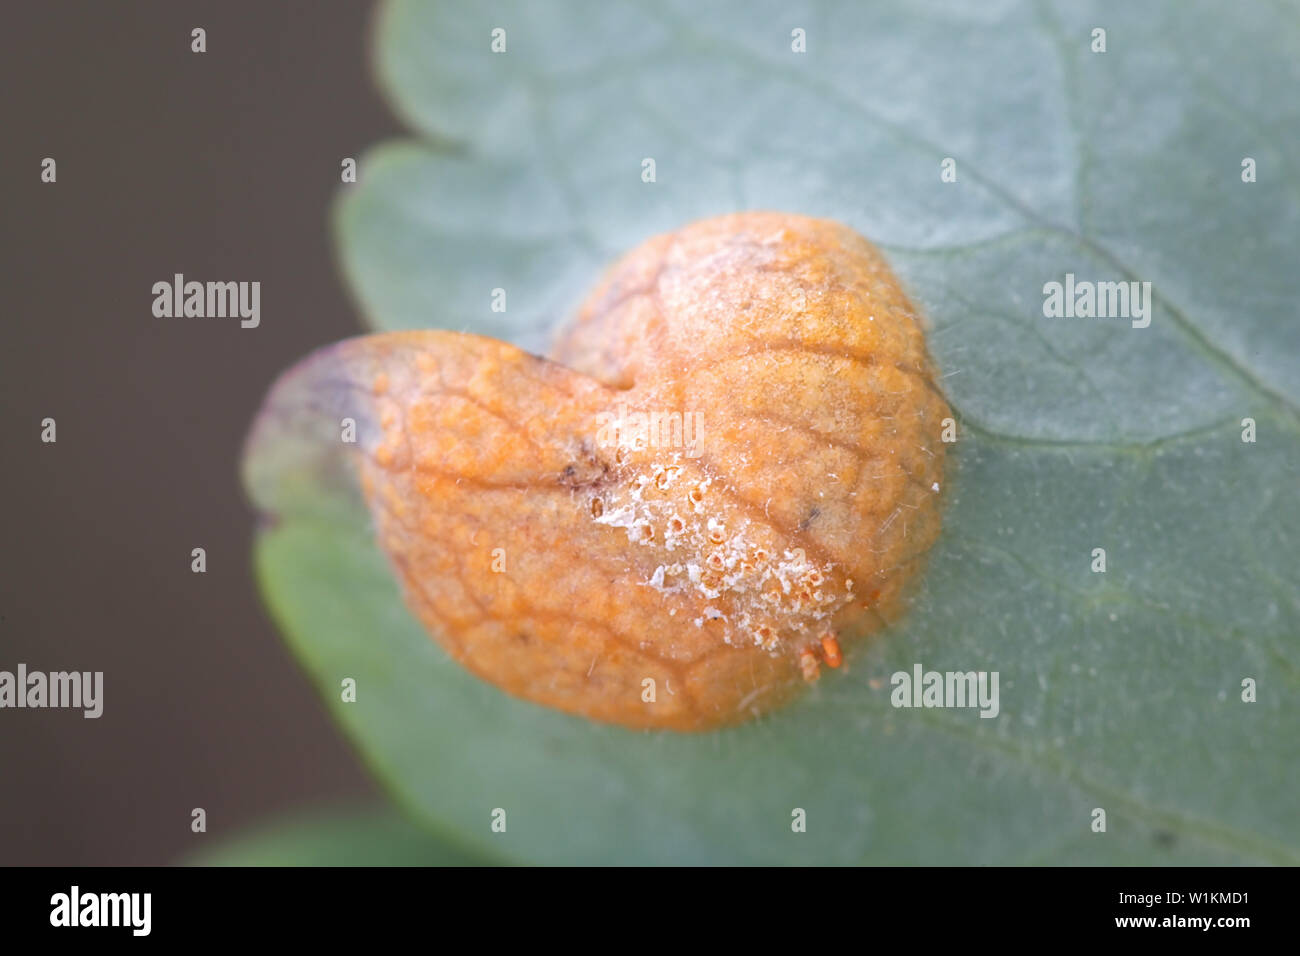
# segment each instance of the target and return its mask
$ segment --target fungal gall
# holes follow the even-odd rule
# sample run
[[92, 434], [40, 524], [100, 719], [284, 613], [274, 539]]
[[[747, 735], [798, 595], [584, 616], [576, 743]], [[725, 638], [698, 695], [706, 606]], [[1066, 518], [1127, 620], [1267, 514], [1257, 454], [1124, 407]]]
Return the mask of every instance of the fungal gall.
[[[835, 222], [774, 213], [744, 213], [703, 221], [645, 242], [612, 267], [558, 338], [549, 361], [487, 337], [441, 331], [389, 333], [342, 342], [307, 360], [277, 384], [249, 441], [275, 447], [280, 472], [249, 478], [259, 505], [274, 511], [302, 469], [324, 467], [325, 451], [310, 450], [306, 431], [341, 410], [358, 421], [358, 442], [340, 447], [335, 430], [328, 452], [349, 461], [411, 610], [461, 665], [513, 695], [596, 720], [636, 727], [700, 730], [735, 723], [778, 707], [827, 667], [842, 665], [841, 641], [860, 639], [902, 613], [904, 592], [939, 533], [944, 444], [939, 433], [949, 410], [937, 386], [916, 311], [875, 247]], [[674, 690], [648, 702], [641, 695], [646, 679]], [[493, 574], [493, 551], [509, 557]]]

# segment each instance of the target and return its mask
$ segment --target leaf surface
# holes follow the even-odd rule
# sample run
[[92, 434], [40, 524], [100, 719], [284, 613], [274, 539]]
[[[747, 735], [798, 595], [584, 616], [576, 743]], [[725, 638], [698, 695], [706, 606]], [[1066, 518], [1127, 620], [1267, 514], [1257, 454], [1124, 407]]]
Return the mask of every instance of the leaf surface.
[[[1300, 514], [1294, 491], [1300, 467], [1300, 270], [1295, 269], [1300, 183], [1300, 16], [1293, 5], [1006, 3], [455, 4], [400, 1], [385, 6], [377, 26], [378, 73], [393, 102], [421, 138], [375, 148], [336, 210], [339, 256], [368, 321], [379, 330], [438, 327], [500, 337], [538, 352], [613, 257], [655, 233], [732, 209], [771, 208], [842, 220], [882, 247], [931, 322], [929, 342], [960, 425], [942, 533], [912, 612], [794, 705], [753, 725], [707, 735], [638, 733], [591, 724], [511, 699], [456, 667], [408, 615], [360, 509], [271, 507], [284, 517], [258, 541], [258, 566], [269, 605], [354, 740], [406, 809], [486, 852], [540, 862], [1107, 863], [1300, 863], [1298, 677]], [[1043, 317], [1043, 286], [1073, 272], [1080, 280], [1152, 282], [1150, 327], [1119, 319]], [[891, 707], [891, 674], [925, 669], [1000, 673], [1000, 713]], [[337, 487], [326, 468], [298, 460], [299, 498]], [[341, 676], [366, 689], [354, 705], [337, 702]], [[491, 810], [508, 810], [508, 833], [489, 831]], [[1107, 53], [1090, 52], [1094, 27], [1107, 29]], [[507, 53], [490, 53], [493, 28], [506, 29]], [[507, 312], [490, 311], [493, 288], [508, 290]], [[1241, 181], [1242, 158], [1257, 160], [1258, 182]], [[807, 53], [791, 52], [792, 29], [806, 29]], [[793, 809], [807, 810], [807, 833], [791, 832]], [[940, 182], [943, 159], [955, 159], [957, 182]], [[1090, 830], [1096, 807], [1107, 810], [1107, 833]], [[1243, 418], [1257, 421], [1258, 441], [1242, 442]], [[1108, 553], [1104, 575], [1089, 569], [1097, 547]], [[1258, 701], [1242, 702], [1243, 679], [1256, 681]], [[642, 159], [655, 159], [656, 182], [642, 182]]]

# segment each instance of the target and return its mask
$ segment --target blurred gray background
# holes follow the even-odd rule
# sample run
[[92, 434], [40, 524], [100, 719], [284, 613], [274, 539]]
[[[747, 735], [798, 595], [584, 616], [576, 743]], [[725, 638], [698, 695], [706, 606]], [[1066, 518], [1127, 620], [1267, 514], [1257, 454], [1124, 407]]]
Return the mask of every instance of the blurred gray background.
[[[150, 864], [171, 862], [277, 813], [373, 801], [378, 795], [290, 656], [260, 603], [249, 565], [254, 519], [237, 482], [242, 436], [267, 386], [278, 372], [314, 346], [362, 331], [335, 269], [327, 220], [343, 159], [400, 130], [370, 80], [370, 3], [80, 0], [8, 5], [0, 28], [3, 315], [0, 337], [0, 435], [3, 441], [3, 548], [0, 554], [0, 669], [104, 671], [104, 715], [88, 721], [77, 711], [0, 710], [0, 864]], [[261, 326], [247, 331], [234, 319], [153, 318], [151, 285], [178, 272], [198, 280], [262, 281]], [[58, 184], [40, 183], [41, 159], [56, 158]], [[190, 573], [190, 551], [207, 548], [208, 573]], [[57, 419], [57, 445], [40, 443], [40, 421]], [[193, 807], [208, 811], [208, 833], [189, 830]], [[191, 29], [207, 30], [207, 53], [191, 53]]]

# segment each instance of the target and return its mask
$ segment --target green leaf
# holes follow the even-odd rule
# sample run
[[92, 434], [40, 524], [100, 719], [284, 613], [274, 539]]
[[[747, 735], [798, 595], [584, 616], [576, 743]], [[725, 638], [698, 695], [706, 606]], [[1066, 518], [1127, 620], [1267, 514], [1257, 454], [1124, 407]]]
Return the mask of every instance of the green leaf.
[[388, 810], [319, 812], [305, 817], [273, 822], [241, 834], [213, 848], [196, 854], [186, 861], [191, 866], [465, 866], [487, 862], [439, 840]]
[[[1298, 688], [1300, 513], [1293, 495], [1300, 464], [1300, 270], [1293, 268], [1300, 217], [1300, 103], [1281, 91], [1297, 88], [1300, 14], [1285, 4], [759, 3], [389, 3], [377, 24], [379, 76], [420, 139], [376, 148], [336, 209], [340, 259], [374, 328], [446, 327], [502, 337], [538, 351], [611, 258], [655, 233], [735, 208], [774, 208], [843, 220], [882, 246], [930, 319], [930, 343], [960, 425], [942, 534], [912, 613], [792, 706], [749, 726], [703, 736], [628, 732], [553, 713], [508, 697], [457, 668], [408, 615], [361, 510], [311, 505], [338, 477], [311, 454], [268, 466], [274, 438], [254, 443], [248, 469], [255, 499], [282, 519], [260, 536], [257, 562], [268, 602], [342, 724], [405, 808], [485, 853], [538, 862], [1300, 863]], [[1045, 319], [1042, 287], [1070, 273], [1081, 279], [1151, 281], [1155, 305], [1147, 329], [1123, 319]], [[1001, 713], [891, 707], [891, 675], [919, 664], [928, 670], [998, 671]], [[358, 701], [339, 702], [339, 680], [358, 678]], [[506, 29], [507, 53], [489, 51], [493, 28]], [[807, 833], [791, 833], [792, 809], [807, 810]], [[1242, 158], [1257, 160], [1258, 182], [1241, 181]], [[793, 28], [807, 30], [807, 53], [791, 52]], [[508, 811], [507, 833], [491, 832], [493, 809]], [[1093, 28], [1106, 28], [1107, 52], [1091, 52]], [[955, 159], [957, 182], [940, 182], [940, 162]], [[489, 308], [496, 287], [508, 290], [508, 312]], [[657, 182], [641, 181], [642, 158], [655, 158]], [[1257, 421], [1258, 441], [1242, 442], [1243, 418]], [[1105, 574], [1090, 571], [1096, 547], [1108, 552]], [[1090, 830], [1096, 807], [1107, 811], [1106, 833]], [[1242, 702], [1243, 679], [1256, 681], [1258, 701]]]

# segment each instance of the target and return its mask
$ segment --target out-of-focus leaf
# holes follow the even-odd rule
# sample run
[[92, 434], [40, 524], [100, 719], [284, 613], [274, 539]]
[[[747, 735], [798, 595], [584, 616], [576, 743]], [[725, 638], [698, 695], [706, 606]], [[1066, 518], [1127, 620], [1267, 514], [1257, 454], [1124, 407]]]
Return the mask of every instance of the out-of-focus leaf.
[[490, 862], [438, 838], [390, 811], [361, 811], [320, 813], [267, 823], [190, 857], [186, 863], [199, 866], [466, 866]]

